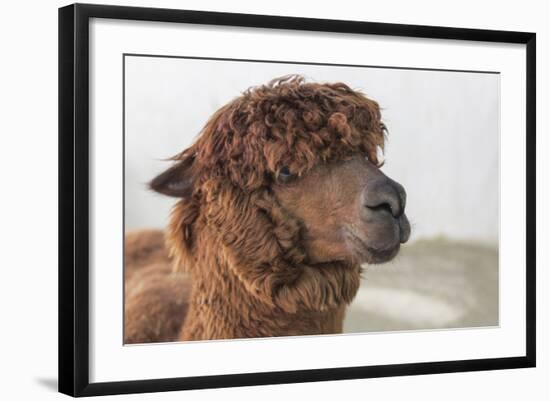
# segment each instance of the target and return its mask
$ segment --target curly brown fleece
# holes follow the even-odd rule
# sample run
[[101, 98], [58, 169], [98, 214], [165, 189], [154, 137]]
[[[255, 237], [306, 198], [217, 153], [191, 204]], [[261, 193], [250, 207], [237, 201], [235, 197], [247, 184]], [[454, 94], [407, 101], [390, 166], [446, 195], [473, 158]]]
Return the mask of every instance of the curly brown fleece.
[[208, 122], [193, 145], [174, 157], [175, 165], [151, 182], [151, 187], [159, 192], [180, 197], [172, 212], [167, 235], [167, 242], [176, 267], [190, 274], [193, 282], [188, 314], [180, 335], [180, 339], [206, 339], [341, 332], [345, 305], [351, 301], [358, 288], [360, 267], [339, 262], [311, 265], [302, 245], [304, 226], [279, 204], [270, 189], [283, 168], [300, 177], [318, 164], [350, 159], [359, 154], [378, 164], [377, 152], [384, 147], [385, 130], [377, 103], [342, 83], [330, 84], [306, 83], [301, 77], [291, 76], [249, 90], [216, 112]]

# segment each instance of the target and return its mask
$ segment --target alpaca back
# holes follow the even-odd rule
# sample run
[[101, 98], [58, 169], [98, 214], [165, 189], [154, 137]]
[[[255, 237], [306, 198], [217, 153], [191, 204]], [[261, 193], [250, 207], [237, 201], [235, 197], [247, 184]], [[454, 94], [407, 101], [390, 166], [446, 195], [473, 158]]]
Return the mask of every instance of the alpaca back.
[[125, 317], [124, 344], [155, 342], [164, 342], [176, 340], [188, 310], [188, 303], [191, 287], [189, 278], [186, 274], [173, 271], [168, 253], [164, 245], [164, 236], [161, 231], [148, 230], [131, 233], [126, 236], [125, 247]]

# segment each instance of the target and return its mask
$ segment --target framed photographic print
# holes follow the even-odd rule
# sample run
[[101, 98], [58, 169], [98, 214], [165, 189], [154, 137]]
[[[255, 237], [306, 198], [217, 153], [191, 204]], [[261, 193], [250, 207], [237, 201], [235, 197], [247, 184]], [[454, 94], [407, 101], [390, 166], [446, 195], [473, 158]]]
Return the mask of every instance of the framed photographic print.
[[531, 33], [161, 9], [76, 4], [59, 9], [59, 391], [75, 396], [176, 390], [527, 367], [535, 366], [535, 33]]

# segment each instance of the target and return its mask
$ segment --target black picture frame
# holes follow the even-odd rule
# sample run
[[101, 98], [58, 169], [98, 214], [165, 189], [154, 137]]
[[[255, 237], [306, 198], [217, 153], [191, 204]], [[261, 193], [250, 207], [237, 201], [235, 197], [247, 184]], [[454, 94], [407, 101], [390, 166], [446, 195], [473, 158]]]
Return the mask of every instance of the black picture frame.
[[[59, 342], [59, 391], [72, 396], [82, 396], [242, 386], [410, 375], [534, 367], [536, 362], [535, 259], [536, 227], [535, 181], [536, 39], [535, 33], [424, 26], [257, 15], [98, 5], [74, 4], [59, 9]], [[212, 25], [394, 36], [524, 44], [526, 48], [526, 149], [527, 153], [526, 180], [526, 253], [526, 355], [516, 357], [386, 365], [258, 373], [93, 383], [89, 382], [89, 265], [89, 131], [88, 101], [89, 21], [93, 18], [170, 22]]]

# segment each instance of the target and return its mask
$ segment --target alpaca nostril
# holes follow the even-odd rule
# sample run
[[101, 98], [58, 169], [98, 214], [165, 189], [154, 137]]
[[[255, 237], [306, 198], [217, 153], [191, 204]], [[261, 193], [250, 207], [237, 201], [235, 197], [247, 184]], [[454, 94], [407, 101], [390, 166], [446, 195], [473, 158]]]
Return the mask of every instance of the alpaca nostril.
[[398, 218], [404, 214], [404, 196], [399, 189], [389, 185], [386, 185], [382, 188], [380, 188], [372, 193], [367, 195], [365, 199], [364, 206], [369, 209], [375, 211], [388, 211], [393, 217]]
[[387, 211], [395, 218], [399, 219], [404, 213], [406, 201], [406, 193], [403, 186], [377, 170], [370, 179], [366, 181], [366, 186], [362, 193], [362, 203], [367, 209], [380, 212]]
[[385, 210], [389, 212], [390, 214], [394, 215], [394, 213], [392, 207], [389, 203], [382, 203], [382, 204], [374, 206], [372, 206], [364, 205], [369, 209], [375, 211], [381, 211]]

